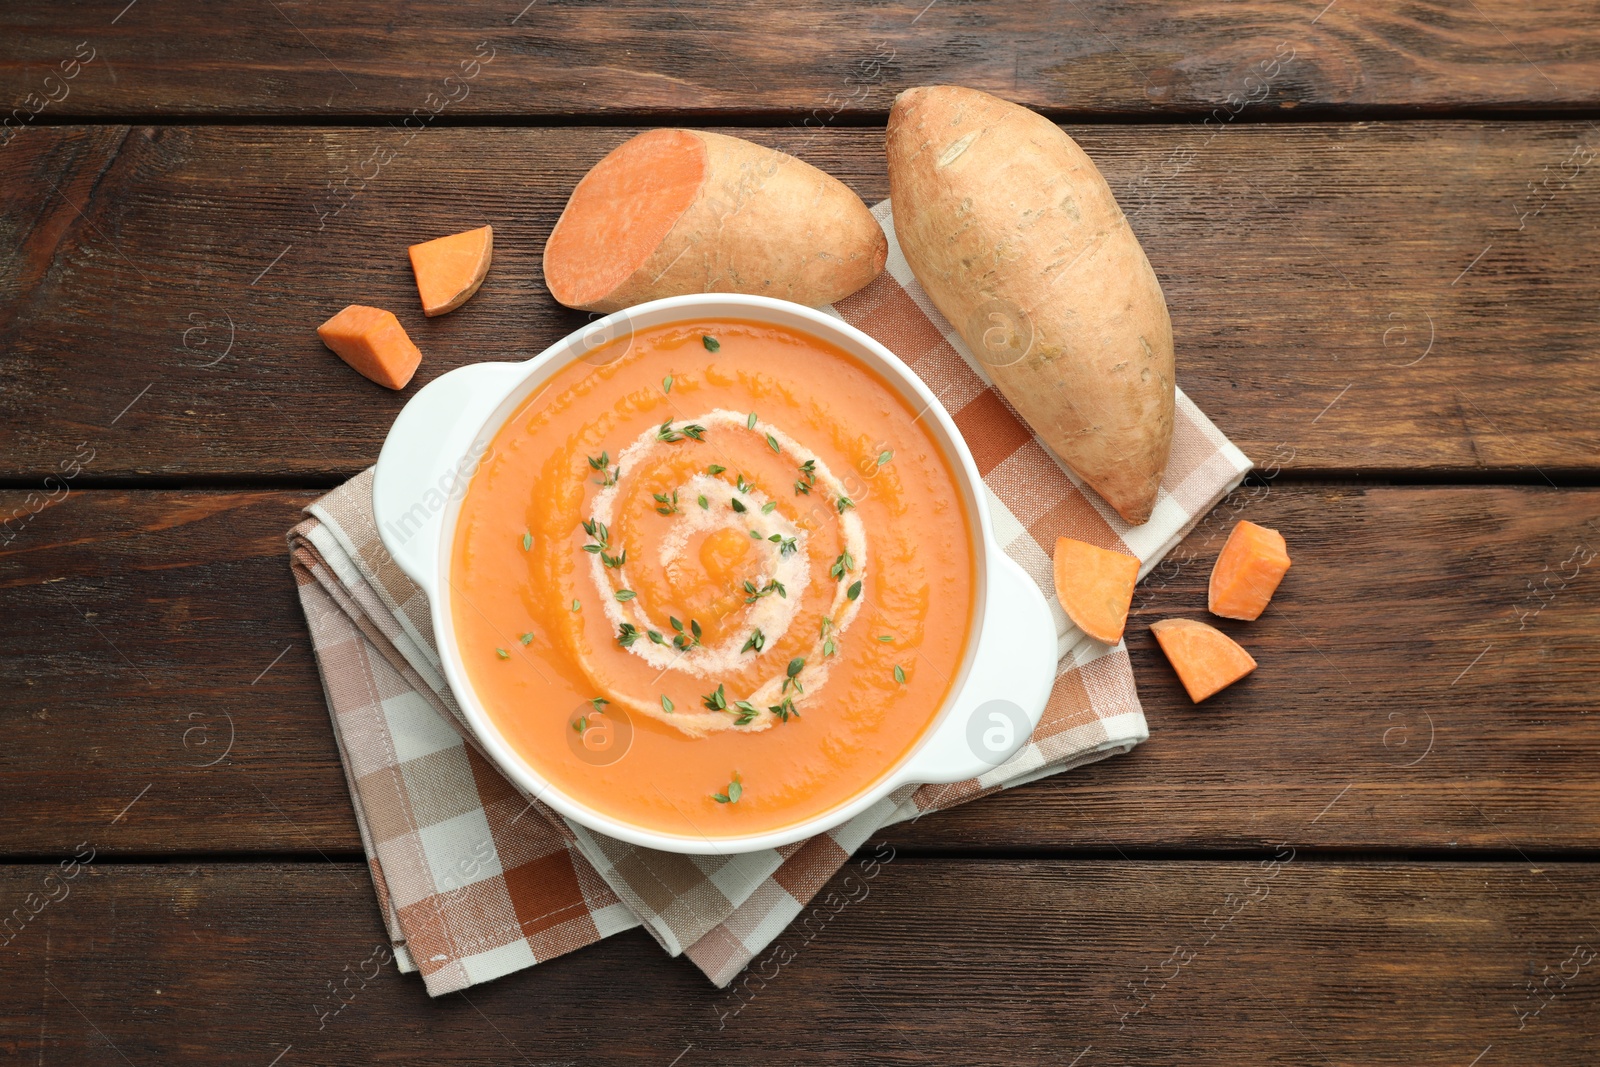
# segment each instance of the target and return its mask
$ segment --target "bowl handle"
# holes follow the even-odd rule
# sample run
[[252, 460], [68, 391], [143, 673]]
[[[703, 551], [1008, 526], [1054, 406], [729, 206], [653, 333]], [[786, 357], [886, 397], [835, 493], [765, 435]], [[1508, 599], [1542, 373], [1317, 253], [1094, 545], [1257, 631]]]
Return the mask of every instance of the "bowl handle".
[[524, 364], [480, 363], [455, 369], [427, 384], [406, 404], [389, 431], [379, 456], [373, 483], [373, 509], [381, 539], [392, 557], [431, 599], [435, 593], [440, 538], [448, 505], [464, 496], [468, 483], [490, 446], [473, 444], [484, 422], [526, 372]]
[[950, 783], [975, 778], [1004, 762], [1023, 746], [1042, 716], [1057, 673], [1057, 643], [1055, 622], [1036, 583], [1012, 560], [991, 543], [989, 550], [986, 601], [977, 649], [968, 674], [953, 705], [897, 776], [899, 783]]

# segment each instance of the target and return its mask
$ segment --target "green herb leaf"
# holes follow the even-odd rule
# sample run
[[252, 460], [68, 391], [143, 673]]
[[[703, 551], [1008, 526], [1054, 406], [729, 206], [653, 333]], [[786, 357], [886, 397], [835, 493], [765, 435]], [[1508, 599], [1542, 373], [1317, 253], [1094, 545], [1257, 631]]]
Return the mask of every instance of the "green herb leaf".
[[853, 501], [849, 498], [841, 495], [836, 501], [837, 511], [841, 514], [846, 510], [855, 506]]
[[887, 465], [893, 458], [893, 454], [892, 450], [885, 450], [878, 455], [876, 464], [880, 467]]
[[669, 623], [673, 629], [681, 634], [684, 630], [683, 623], [675, 617], [669, 616]]
[[533, 543], [531, 532], [525, 532], [522, 538], [522, 548], [525, 552], [530, 551]]
[[734, 722], [735, 726], [749, 725], [759, 714], [759, 709], [748, 701], [738, 701], [735, 705], [739, 712]]
[[757, 530], [753, 528], [749, 530], [750, 536], [754, 539], [759, 540], [763, 539], [761, 533]]
[[747, 423], [747, 428], [753, 431], [757, 423], [757, 413], [752, 412], [748, 414]]
[[664, 637], [660, 632], [653, 630], [648, 630], [647, 635], [652, 642], [659, 645], [666, 644]]
[[588, 701], [596, 713], [601, 712], [604, 706], [610, 703], [608, 699], [600, 697], [595, 697]]
[[708, 710], [719, 711], [726, 710], [727, 706], [723, 684], [719, 684], [715, 691], [702, 697], [703, 703]]
[[797, 552], [797, 537], [787, 537], [780, 540], [779, 545], [780, 557], [786, 557]]
[[742, 473], [737, 476], [736, 483], [736, 487], [740, 493], [748, 493], [755, 489], [754, 483], [746, 481]]
[[661, 706], [666, 713], [673, 713], [675, 709], [674, 703], [666, 694], [662, 694], [660, 698]]
[[764, 649], [765, 639], [763, 632], [758, 628], [754, 628], [741, 649], [741, 653], [754, 650], [758, 653]]
[[892, 642], [894, 639], [892, 635], [885, 634], [877, 636], [877, 640], [881, 642], [888, 643]]
[[894, 666], [893, 674], [897, 683], [904, 684], [906, 681], [906, 677], [905, 673], [900, 665]]
[[685, 436], [697, 441], [704, 441], [705, 428], [697, 424], [690, 424], [683, 427], [682, 431]]
[[760, 510], [764, 514], [770, 514], [777, 508], [777, 501], [770, 501], [763, 505]]
[[862, 584], [861, 580], [857, 580], [848, 588], [847, 593], [848, 598], [853, 601], [859, 598], [862, 588]]
[[742, 784], [736, 776], [730, 783], [727, 793], [730, 802], [737, 802], [740, 798], [742, 794]]
[[510, 658], [510, 654], [506, 649], [497, 647], [495, 651], [499, 659], [505, 660]]
[[587, 730], [587, 717], [581, 717], [574, 721], [572, 725], [574, 730], [581, 735]]
[[715, 338], [709, 335], [702, 335], [702, 343], [705, 349], [711, 352], [717, 352], [720, 348], [720, 342]]
[[730, 505], [733, 511], [737, 513], [744, 513], [748, 511], [747, 506], [737, 497], [730, 498]]
[[786, 696], [779, 705], [769, 706], [768, 710], [776, 716], [782, 722], [787, 723], [791, 717], [797, 718], [801, 716], [793, 704], [792, 698]]
[[787, 677], [792, 678], [796, 677], [803, 669], [806, 661], [803, 657], [795, 657], [789, 663], [786, 670]]
[[620, 647], [627, 648], [632, 646], [639, 636], [639, 632], [633, 624], [623, 623], [619, 627], [616, 639]]
[[727, 470], [724, 466], [717, 464], [710, 464], [707, 468], [707, 473], [712, 476], [719, 475]]
[[634, 591], [627, 589], [618, 589], [615, 594], [616, 601], [622, 602], [631, 601], [637, 595]]
[[521, 635], [519, 639], [522, 645], [526, 646], [530, 644], [534, 637], [532, 631]]
[[846, 573], [854, 569], [854, 561], [852, 555], [846, 550], [840, 554], [830, 568], [830, 575], [837, 580], [842, 580]]
[[782, 450], [781, 446], [774, 436], [769, 432], [766, 436], [766, 440], [770, 448], [776, 453], [781, 454]]
[[822, 648], [824, 656], [832, 656], [836, 654], [837, 649], [833, 637], [829, 637], [824, 640]]
[[670, 374], [663, 379], [662, 386], [664, 394], [670, 394], [674, 379]]
[[698, 496], [698, 505], [704, 510], [709, 510], [709, 504], [706, 496], [702, 494]]
[[697, 644], [701, 639], [702, 635], [702, 629], [700, 623], [696, 620], [691, 619], [690, 624], [690, 630]]
[[578, 614], [581, 610], [581, 604], [579, 600], [573, 599], [571, 607], [571, 611]]

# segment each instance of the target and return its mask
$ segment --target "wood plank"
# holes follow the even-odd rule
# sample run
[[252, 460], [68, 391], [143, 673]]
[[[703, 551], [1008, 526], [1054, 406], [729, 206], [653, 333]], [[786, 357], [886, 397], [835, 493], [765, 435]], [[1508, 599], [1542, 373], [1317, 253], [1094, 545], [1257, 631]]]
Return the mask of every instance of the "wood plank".
[[[1548, 853], [1600, 848], [1600, 788], [1589, 771], [1600, 757], [1593, 668], [1600, 653], [1600, 489], [1278, 487], [1244, 488], [1215, 512], [1142, 586], [1129, 632], [1130, 655], [1153, 736], [1132, 754], [894, 829], [895, 844], [927, 849], [1261, 848], [1286, 839], [1343, 849], [1470, 848]], [[0, 557], [0, 613], [20, 623], [0, 629], [0, 702], [8, 740], [0, 756], [0, 854], [60, 854], [110, 822], [137, 797], [104, 846], [126, 853], [255, 850], [350, 852], [359, 847], [305, 630], [288, 574], [282, 536], [308, 497], [290, 492], [125, 492], [77, 491], [23, 523]], [[1174, 615], [1204, 618], [1205, 583], [1216, 552], [1239, 515], [1284, 531], [1295, 564], [1267, 615], [1253, 624], [1219, 622], [1261, 661], [1257, 673], [1205, 706], [1191, 706], [1147, 632], [1150, 621]], [[16, 514], [26, 497], [0, 493], [0, 515]], [[220, 760], [231, 722], [237, 742]]]
[[[0, 281], [14, 318], [0, 329], [8, 370], [0, 380], [0, 478], [41, 476], [83, 440], [96, 450], [92, 477], [346, 476], [371, 463], [403, 400], [357, 376], [319, 345], [313, 327], [350, 301], [397, 310], [427, 355], [412, 388], [469, 361], [527, 359], [586, 319], [553, 304], [538, 272], [543, 243], [573, 184], [598, 156], [632, 132], [620, 129], [433, 129], [409, 142], [392, 130], [143, 127], [119, 136], [99, 128], [41, 131], [4, 152], [2, 225], [22, 238]], [[1600, 243], [1577, 237], [1600, 212], [1600, 184], [1583, 178], [1600, 142], [1588, 124], [1426, 123], [1388, 125], [1074, 128], [1124, 201], [1169, 295], [1178, 343], [1180, 384], [1254, 458], [1289, 469], [1549, 476], [1600, 469], [1600, 365], [1595, 359]], [[496, 263], [484, 288], [464, 309], [424, 321], [403, 249], [412, 240], [488, 222], [497, 226]], [[793, 150], [843, 178], [871, 201], [887, 194], [879, 130], [844, 129], [815, 133], [753, 131], [755, 138]], [[329, 183], [391, 148], [399, 152], [362, 193], [329, 193]]]
[[[407, 2], [324, 7], [295, 0], [240, 9], [189, 5], [175, 11], [117, 0], [66, 6], [12, 5], [0, 16], [0, 97], [29, 114], [46, 95], [55, 101], [43, 115], [284, 116], [399, 115], [443, 107], [447, 116], [779, 112], [792, 121], [883, 114], [900, 88], [938, 82], [966, 84], [1069, 115], [1120, 116], [1210, 112], [1232, 98], [1268, 115], [1290, 109], [1414, 114], [1463, 107], [1515, 110], [1594, 106], [1600, 99], [1600, 36], [1586, 7], [1571, 0], [1484, 0], [1474, 4], [1410, 3], [1396, 9], [1321, 0], [1260, 0], [1230, 4], [1056, 0], [1044, 3], [812, 0], [778, 9], [725, 1], [686, 8], [656, 0], [630, 0], [602, 5]], [[94, 57], [68, 83], [43, 83], [61, 60], [76, 55]]]
[[1397, 1064], [1592, 1063], [1600, 1053], [1593, 911], [1600, 875], [1593, 865], [1329, 864], [1285, 853], [1285, 863], [950, 862], [897, 858], [834, 884], [742, 982], [723, 992], [636, 930], [463, 994], [429, 1002], [418, 979], [381, 964], [386, 946], [364, 869], [357, 864], [88, 866], [71, 883], [43, 882], [54, 866], [0, 867], [0, 899], [10, 911], [34, 893], [60, 895], [0, 949], [10, 979], [0, 992], [5, 1047], [19, 1062], [252, 1064], [414, 1062], [422, 1049], [430, 1063], [769, 1063], [1081, 1063]]

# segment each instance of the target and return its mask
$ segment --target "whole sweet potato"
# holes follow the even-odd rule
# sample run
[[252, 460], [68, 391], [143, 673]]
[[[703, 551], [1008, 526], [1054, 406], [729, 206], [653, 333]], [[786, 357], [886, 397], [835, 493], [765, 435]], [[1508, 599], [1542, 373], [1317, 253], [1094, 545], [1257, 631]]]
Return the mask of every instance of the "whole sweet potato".
[[729, 292], [772, 296], [818, 307], [854, 293], [881, 272], [888, 251], [885, 235], [860, 198], [838, 180], [793, 156], [734, 137], [697, 130], [658, 129], [633, 137], [600, 160], [578, 184], [547, 242], [543, 258], [545, 281], [555, 299], [571, 307], [606, 313], [659, 297], [708, 292]]
[[1053, 123], [1032, 111], [975, 90], [950, 86], [912, 88], [897, 96], [888, 122], [887, 151], [895, 230], [906, 259], [927, 294], [972, 349], [995, 384], [1042, 440], [1131, 524], [1149, 520], [1170, 448], [1175, 403], [1171, 325], [1159, 282], [1103, 177], [1082, 149]]

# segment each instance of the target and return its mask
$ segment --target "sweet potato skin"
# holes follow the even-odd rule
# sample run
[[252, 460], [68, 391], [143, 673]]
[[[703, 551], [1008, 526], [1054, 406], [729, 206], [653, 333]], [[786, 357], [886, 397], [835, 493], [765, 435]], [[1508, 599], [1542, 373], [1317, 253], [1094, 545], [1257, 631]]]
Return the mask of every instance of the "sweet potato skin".
[[[840, 181], [793, 156], [734, 137], [698, 130], [673, 130], [697, 138], [705, 151], [705, 176], [698, 194], [649, 257], [610, 292], [599, 298], [572, 305], [588, 311], [611, 312], [657, 298], [695, 293], [728, 292], [770, 296], [812, 306], [830, 304], [862, 288], [882, 271], [887, 255], [887, 238], [860, 198]], [[547, 282], [560, 265], [552, 263], [548, 242], [543, 263]], [[559, 284], [550, 284], [552, 295], [563, 302]]]
[[1047, 445], [1132, 525], [1149, 520], [1170, 449], [1175, 407], [1172, 334], [1169, 316], [1157, 277], [1101, 174], [1077, 144], [1050, 121], [1025, 108], [975, 90], [948, 85], [909, 89], [896, 97], [887, 128], [888, 169], [897, 238], [911, 268], [932, 301], [965, 340], [1003, 395]]

